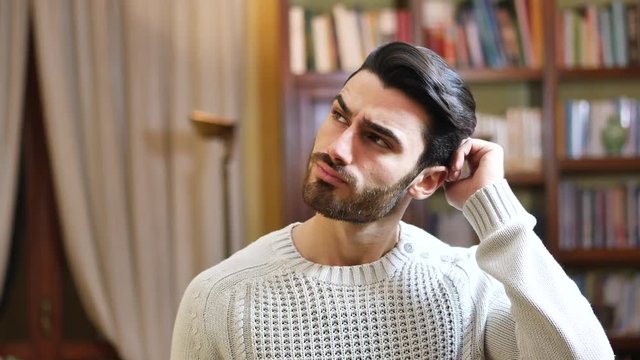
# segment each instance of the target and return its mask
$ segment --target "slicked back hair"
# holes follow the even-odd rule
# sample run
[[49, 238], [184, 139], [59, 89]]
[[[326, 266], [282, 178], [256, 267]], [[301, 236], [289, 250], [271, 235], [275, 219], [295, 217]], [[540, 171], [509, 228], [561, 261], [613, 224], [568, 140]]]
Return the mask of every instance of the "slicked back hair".
[[378, 76], [385, 87], [397, 89], [422, 106], [429, 118], [423, 133], [425, 148], [417, 164], [418, 170], [437, 165], [449, 166], [452, 155], [462, 141], [473, 133], [476, 125], [475, 108], [475, 101], [469, 89], [455, 71], [449, 67], [441, 57], [429, 49], [400, 42], [392, 42], [378, 48], [368, 55], [362, 66], [351, 75], [349, 79], [362, 70], [367, 70]]

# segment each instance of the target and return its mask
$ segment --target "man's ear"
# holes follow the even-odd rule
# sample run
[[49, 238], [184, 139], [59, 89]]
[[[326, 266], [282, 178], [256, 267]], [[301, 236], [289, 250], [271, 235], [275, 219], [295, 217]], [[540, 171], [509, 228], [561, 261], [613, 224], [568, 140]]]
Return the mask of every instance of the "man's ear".
[[432, 195], [444, 182], [448, 173], [446, 166], [434, 166], [432, 167], [428, 167], [421, 171], [408, 188], [407, 191], [410, 196], [415, 199], [420, 200], [424, 199]]

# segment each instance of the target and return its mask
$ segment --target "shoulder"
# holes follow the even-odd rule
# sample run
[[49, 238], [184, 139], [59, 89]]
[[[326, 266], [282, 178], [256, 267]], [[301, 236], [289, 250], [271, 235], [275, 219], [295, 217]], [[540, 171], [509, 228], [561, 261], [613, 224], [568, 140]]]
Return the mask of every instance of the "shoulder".
[[269, 276], [279, 269], [281, 263], [274, 250], [274, 244], [284, 236], [289, 236], [290, 226], [266, 235], [262, 237], [217, 265], [203, 271], [192, 280], [183, 294], [175, 321], [172, 348], [172, 358], [195, 358], [194, 351], [202, 358], [219, 358], [217, 351], [223, 351], [226, 347], [228, 331], [229, 311], [239, 290], [243, 289], [243, 284], [256, 278]]
[[290, 231], [291, 225], [263, 236], [218, 264], [203, 271], [194, 278], [189, 285], [189, 289], [195, 288], [200, 291], [204, 291], [208, 292], [215, 291], [221, 293], [243, 281], [259, 276], [266, 276], [270, 273], [269, 269], [277, 267], [279, 263], [278, 259], [274, 250], [274, 244], [281, 238], [290, 236]]

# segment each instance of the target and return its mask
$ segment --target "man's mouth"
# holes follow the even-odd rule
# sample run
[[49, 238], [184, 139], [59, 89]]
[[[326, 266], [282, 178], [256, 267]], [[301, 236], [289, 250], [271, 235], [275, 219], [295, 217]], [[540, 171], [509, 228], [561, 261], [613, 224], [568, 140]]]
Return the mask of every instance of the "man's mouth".
[[317, 161], [315, 167], [316, 171], [315, 172], [317, 177], [326, 182], [335, 186], [343, 185], [348, 183], [339, 173], [326, 163], [322, 161]]

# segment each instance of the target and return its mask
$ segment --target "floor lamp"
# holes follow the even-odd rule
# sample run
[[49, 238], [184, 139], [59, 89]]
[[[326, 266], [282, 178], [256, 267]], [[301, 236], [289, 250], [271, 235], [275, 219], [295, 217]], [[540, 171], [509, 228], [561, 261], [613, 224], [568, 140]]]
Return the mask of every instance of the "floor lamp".
[[206, 138], [219, 138], [223, 140], [224, 144], [224, 154], [222, 166], [222, 174], [223, 182], [222, 186], [223, 196], [224, 224], [224, 243], [225, 257], [231, 255], [231, 225], [230, 216], [229, 181], [228, 166], [231, 156], [233, 146], [234, 124], [231, 119], [223, 117], [203, 111], [193, 111], [190, 115], [190, 119], [197, 132], [202, 136]]

